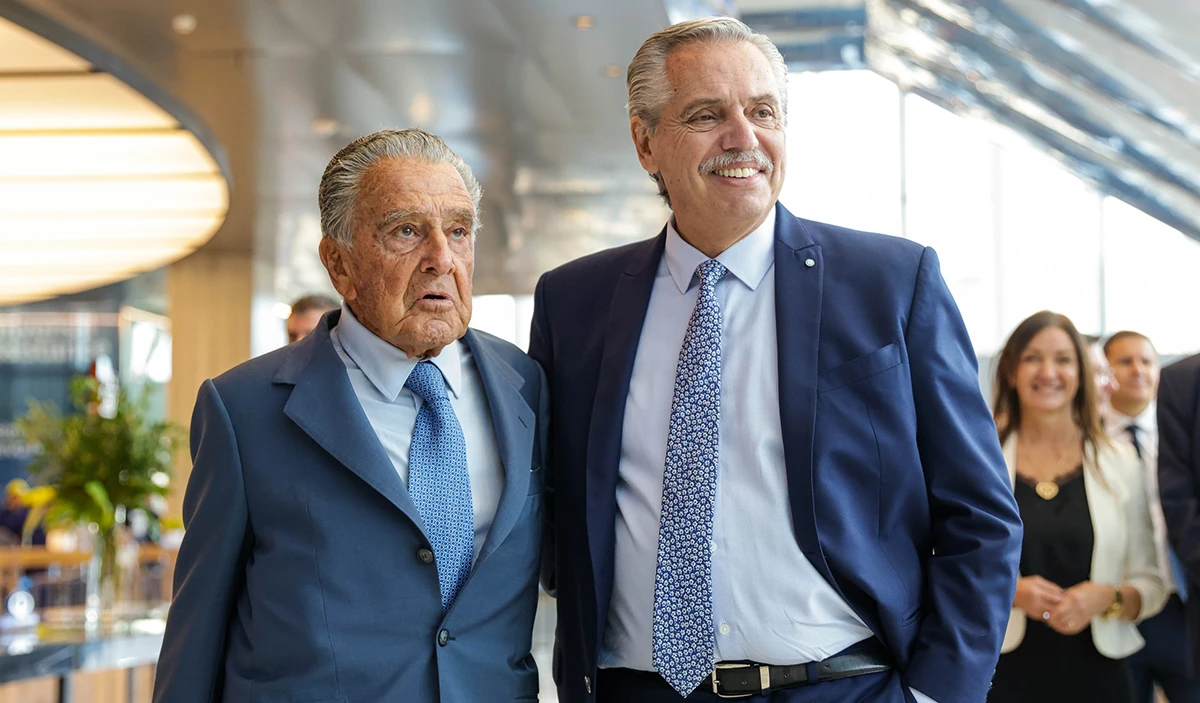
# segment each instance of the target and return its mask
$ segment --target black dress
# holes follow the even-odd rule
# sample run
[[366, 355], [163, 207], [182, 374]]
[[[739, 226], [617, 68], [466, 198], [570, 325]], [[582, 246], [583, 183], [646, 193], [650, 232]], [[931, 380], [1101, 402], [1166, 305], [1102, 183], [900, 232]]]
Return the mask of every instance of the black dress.
[[[1090, 626], [1073, 636], [1061, 635], [1038, 618], [1029, 616], [1023, 641], [1015, 650], [1000, 657], [988, 703], [1131, 703], [1133, 699], [1130, 675], [1125, 661], [1109, 659], [1096, 650]], [[1064, 589], [1089, 579], [1094, 538], [1082, 471], [1081, 467], [1059, 481], [1059, 493], [1053, 498], [1045, 501], [1023, 478], [1018, 478], [1015, 493], [1024, 527], [1020, 572], [1022, 576], [1039, 575]]]

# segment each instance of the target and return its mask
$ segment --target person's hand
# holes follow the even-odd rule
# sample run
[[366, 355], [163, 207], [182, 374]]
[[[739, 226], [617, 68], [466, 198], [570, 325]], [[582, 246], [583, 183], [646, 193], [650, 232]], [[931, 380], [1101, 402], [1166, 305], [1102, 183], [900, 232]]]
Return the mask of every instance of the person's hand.
[[1114, 603], [1115, 593], [1113, 586], [1086, 581], [1066, 589], [1058, 603], [1049, 611], [1050, 615], [1047, 621], [1051, 628], [1064, 635], [1076, 635], [1089, 625], [1091, 619], [1107, 610]]
[[1061, 587], [1037, 575], [1018, 578], [1016, 593], [1014, 600], [1014, 606], [1024, 611], [1029, 617], [1045, 622], [1050, 616], [1051, 611], [1057, 606], [1065, 594]]

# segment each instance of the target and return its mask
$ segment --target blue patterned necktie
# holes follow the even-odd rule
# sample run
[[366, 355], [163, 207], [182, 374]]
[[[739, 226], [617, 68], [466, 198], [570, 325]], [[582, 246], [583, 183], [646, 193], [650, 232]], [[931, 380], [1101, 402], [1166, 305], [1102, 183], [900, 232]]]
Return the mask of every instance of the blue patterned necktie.
[[408, 487], [410, 495], [424, 522], [435, 557], [443, 609], [447, 611], [467, 579], [471, 568], [474, 543], [473, 507], [464, 435], [450, 402], [442, 373], [433, 363], [420, 362], [410, 374], [405, 385], [424, 400], [418, 412], [410, 449]]
[[712, 563], [711, 550], [718, 469], [721, 374], [721, 312], [714, 288], [727, 269], [717, 260], [707, 260], [696, 269], [700, 282], [698, 299], [688, 325], [678, 361], [667, 442], [654, 599], [653, 664], [664, 679], [685, 698], [713, 671], [715, 646], [712, 613]]

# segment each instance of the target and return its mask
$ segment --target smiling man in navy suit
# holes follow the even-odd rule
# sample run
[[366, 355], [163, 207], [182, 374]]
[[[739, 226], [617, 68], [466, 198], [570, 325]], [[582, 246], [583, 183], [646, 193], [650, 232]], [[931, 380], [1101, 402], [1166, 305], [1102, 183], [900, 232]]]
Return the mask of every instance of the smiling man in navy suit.
[[555, 677], [563, 703], [712, 701], [731, 696], [775, 703], [983, 703], [992, 676], [1015, 588], [1022, 529], [992, 419], [978, 387], [975, 355], [933, 251], [915, 243], [798, 219], [776, 202], [785, 173], [786, 64], [770, 41], [730, 18], [676, 24], [646, 40], [628, 68], [629, 109], [636, 152], [674, 213], [659, 237], [577, 260], [545, 275], [537, 286], [530, 354], [547, 369], [553, 401], [550, 434], [557, 540], [552, 586], [559, 597]]
[[468, 327], [480, 188], [470, 170], [439, 138], [417, 130], [379, 132], [353, 142], [332, 159], [320, 183], [321, 258], [344, 303], [303, 340], [235, 368], [201, 386], [190, 435], [194, 466], [183, 507], [186, 527], [155, 688], [155, 703], [302, 701], [306, 703], [464, 703], [537, 699], [538, 679], [530, 648], [544, 520], [541, 417], [546, 416], [547, 388], [539, 367], [514, 346]]

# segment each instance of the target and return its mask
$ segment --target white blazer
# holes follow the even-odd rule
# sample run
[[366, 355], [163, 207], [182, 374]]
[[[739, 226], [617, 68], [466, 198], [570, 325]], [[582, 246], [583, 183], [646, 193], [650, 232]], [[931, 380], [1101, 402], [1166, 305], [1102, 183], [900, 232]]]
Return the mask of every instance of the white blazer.
[[[1168, 595], [1160, 574], [1146, 494], [1137, 457], [1132, 448], [1123, 444], [1107, 445], [1102, 442], [1097, 452], [1085, 451], [1083, 479], [1094, 533], [1090, 580], [1096, 583], [1131, 586], [1139, 592], [1142, 601], [1138, 622], [1161, 611]], [[1091, 620], [1091, 630], [1096, 649], [1105, 656], [1114, 659], [1124, 658], [1141, 649], [1145, 644], [1134, 622], [1097, 616]], [[1007, 653], [1017, 648], [1023, 639], [1026, 627], [1026, 612], [1013, 607], [1000, 652]], [[1005, 443], [1004, 453], [1011, 480], [1015, 486], [1017, 437], [1014, 432]], [[1101, 484], [1099, 475], [1108, 486]]]

